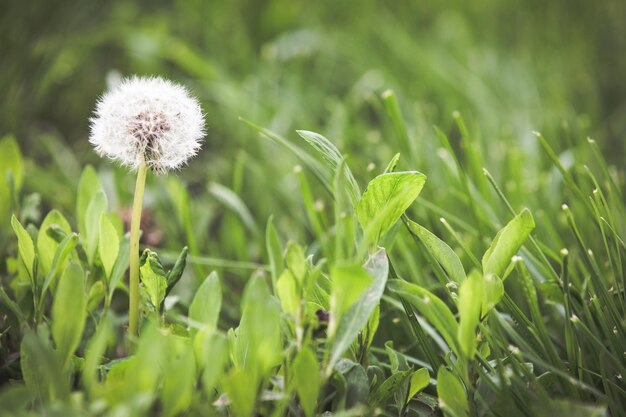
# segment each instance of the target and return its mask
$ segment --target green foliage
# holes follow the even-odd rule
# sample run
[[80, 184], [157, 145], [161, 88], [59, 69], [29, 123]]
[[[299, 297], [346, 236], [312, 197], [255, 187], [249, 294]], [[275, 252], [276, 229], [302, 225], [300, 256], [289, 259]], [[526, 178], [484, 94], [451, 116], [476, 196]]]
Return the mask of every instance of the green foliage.
[[376, 244], [391, 228], [418, 196], [422, 189], [427, 177], [418, 172], [393, 172], [381, 175], [370, 181], [364, 193], [355, 210], [360, 224], [369, 240]]
[[[155, 2], [148, 8], [136, 2], [101, 2], [7, 5], [0, 16], [4, 65], [0, 80], [4, 98], [0, 105], [0, 415], [127, 416], [420, 416], [625, 415], [626, 222], [622, 95], [625, 88], [623, 2], [499, 2], [338, 2]], [[204, 149], [185, 171], [164, 177], [148, 176], [142, 226], [140, 338], [126, 335], [129, 204], [132, 200], [132, 174], [97, 157], [87, 142], [89, 111], [107, 84], [132, 73], [166, 75], [185, 84], [201, 99], [209, 130]]]
[[69, 360], [80, 343], [86, 317], [85, 279], [82, 269], [78, 264], [70, 263], [61, 278], [56, 292], [51, 314], [52, 325], [51, 327], [53, 339], [55, 340], [60, 361], [63, 367], [66, 367]]

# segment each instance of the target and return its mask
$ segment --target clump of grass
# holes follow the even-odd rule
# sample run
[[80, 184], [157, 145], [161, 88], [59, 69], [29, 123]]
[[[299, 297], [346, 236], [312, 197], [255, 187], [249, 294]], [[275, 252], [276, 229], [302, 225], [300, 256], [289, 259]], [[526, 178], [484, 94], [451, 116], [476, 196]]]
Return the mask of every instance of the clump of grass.
[[[161, 169], [167, 131], [160, 119], [133, 110], [125, 134], [130, 135], [133, 157], [127, 161], [139, 171], [132, 229], [126, 235], [122, 219], [110, 203], [124, 183], [88, 166], [83, 169], [76, 190], [76, 206], [69, 218], [54, 208], [40, 220], [33, 199], [21, 188], [24, 166], [16, 141], [6, 137], [0, 144], [13, 158], [0, 159], [1, 169], [9, 174], [0, 191], [12, 203], [2, 206], [14, 231], [6, 251], [10, 256], [0, 292], [0, 303], [7, 325], [2, 328], [3, 378], [12, 381], [0, 390], [0, 410], [6, 414], [121, 415], [293, 415], [444, 415], [448, 416], [519, 415], [623, 415], [626, 327], [623, 172], [606, 164], [593, 139], [558, 153], [542, 134], [534, 134], [537, 152], [517, 148], [495, 149], [456, 111], [452, 116], [453, 126], [422, 135], [421, 121], [406, 117], [397, 95], [390, 89], [376, 98], [376, 115], [401, 152], [368, 164], [367, 178], [334, 142], [315, 132], [299, 130], [297, 142], [244, 119], [244, 125], [273, 142], [272, 152], [293, 153], [300, 165], [284, 174], [292, 179], [274, 199], [293, 193], [299, 202], [286, 228], [278, 216], [269, 219], [261, 233], [251, 200], [241, 193], [246, 176], [277, 168], [248, 157], [235, 160], [233, 189], [216, 183], [202, 184], [193, 199], [183, 180], [159, 178], [145, 189], [156, 212], [161, 211], [160, 231], [181, 244], [177, 252], [148, 247], [139, 258], [138, 229], [145, 174], [150, 166]], [[136, 348], [126, 350], [122, 329], [128, 314]], [[215, 257], [203, 247], [228, 246], [233, 259]], [[215, 242], [207, 243], [208, 225], [221, 229]], [[218, 221], [209, 220], [216, 202], [223, 208]], [[307, 237], [307, 244], [297, 244], [291, 233]], [[127, 314], [126, 298], [133, 306]]]

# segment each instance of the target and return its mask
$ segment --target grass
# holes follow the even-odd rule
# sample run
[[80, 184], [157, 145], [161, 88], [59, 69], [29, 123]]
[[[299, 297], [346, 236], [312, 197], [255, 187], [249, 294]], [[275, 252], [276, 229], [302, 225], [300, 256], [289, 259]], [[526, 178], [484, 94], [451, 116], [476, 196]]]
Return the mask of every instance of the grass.
[[[597, 47], [601, 24], [621, 39], [614, 19], [603, 19], [612, 2], [591, 13], [581, 3], [575, 12], [558, 2], [550, 6], [513, 8], [486, 1], [484, 8], [448, 1], [438, 5], [388, 5], [381, 11], [373, 1], [338, 6], [234, 3], [220, 6], [190, 2], [141, 14], [139, 3], [91, 6], [103, 19], [85, 26], [82, 37], [64, 38], [64, 18], [56, 16], [39, 39], [16, 23], [14, 39], [41, 45], [32, 52], [10, 50], [15, 64], [0, 75], [10, 99], [1, 112], [0, 170], [6, 174], [0, 188], [0, 251], [7, 262], [1, 267], [0, 318], [0, 415], [321, 415], [511, 415], [625, 415], [626, 336], [624, 166], [617, 107], [607, 107], [607, 84], [619, 92], [624, 81], [591, 75], [608, 60]], [[182, 173], [162, 178], [148, 174], [142, 231], [141, 286], [141, 332], [138, 340], [126, 335], [128, 300], [128, 230], [134, 180], [126, 171], [96, 159], [85, 138], [88, 115], [110, 69], [122, 72], [160, 73], [185, 83], [202, 99], [210, 129], [205, 150]], [[583, 22], [582, 33], [559, 34], [560, 21]], [[516, 36], [502, 29], [516, 21]], [[71, 103], [63, 115], [57, 103]]]

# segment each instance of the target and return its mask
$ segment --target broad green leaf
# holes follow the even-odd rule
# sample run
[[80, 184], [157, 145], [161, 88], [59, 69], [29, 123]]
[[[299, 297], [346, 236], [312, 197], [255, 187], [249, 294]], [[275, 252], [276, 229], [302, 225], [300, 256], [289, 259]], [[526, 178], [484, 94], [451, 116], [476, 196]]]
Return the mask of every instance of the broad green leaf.
[[243, 369], [232, 369], [230, 373], [221, 381], [225, 392], [227, 393], [235, 417], [251, 417], [253, 413], [256, 398], [257, 388], [250, 379], [250, 375]]
[[39, 265], [39, 271], [43, 276], [47, 276], [49, 274], [59, 243], [47, 233], [47, 229], [54, 224], [60, 227], [61, 230], [67, 234], [71, 234], [71, 228], [68, 222], [62, 214], [57, 210], [51, 210], [46, 216], [41, 224], [36, 243]]
[[86, 308], [85, 279], [83, 271], [79, 264], [75, 263], [70, 263], [66, 269], [59, 282], [52, 307], [52, 334], [56, 344], [61, 363], [65, 368], [69, 360], [78, 346], [83, 330], [87, 313]]
[[106, 290], [104, 281], [100, 280], [94, 282], [89, 289], [87, 299], [87, 311], [90, 313], [94, 312], [101, 304], [101, 302], [105, 299], [106, 295]]
[[[371, 394], [369, 403], [372, 408], [383, 406], [392, 396], [402, 389], [411, 376], [412, 372], [409, 370], [404, 371], [398, 371], [394, 373], [374, 390]], [[403, 402], [406, 394], [406, 389], [403, 394]]]
[[345, 313], [341, 318], [331, 344], [331, 352], [329, 362], [329, 370], [333, 367], [367, 324], [372, 314], [379, 303], [385, 288], [387, 281], [389, 270], [389, 265], [385, 249], [381, 249], [370, 257], [364, 266], [365, 269], [373, 279], [372, 283], [359, 298]]
[[35, 282], [36, 278], [33, 273], [35, 258], [35, 248], [31, 237], [14, 215], [11, 217], [11, 225], [18, 239], [18, 253], [24, 264], [28, 273], [31, 278], [32, 282]]
[[[159, 385], [162, 381], [163, 366], [155, 366], [166, 362], [166, 355], [167, 349], [165, 337], [161, 332], [158, 325], [152, 321], [143, 326], [140, 338], [138, 342], [135, 355], [128, 359], [115, 365], [109, 372], [106, 380], [103, 398], [110, 404], [133, 404], [133, 415], [143, 415], [151, 405]], [[137, 401], [138, 397], [142, 397], [141, 402]]]
[[[210, 398], [215, 397], [215, 389], [221, 376], [222, 376], [228, 363], [228, 339], [221, 333], [210, 331], [206, 335], [206, 331], [200, 331], [203, 333], [200, 360], [202, 363], [202, 369], [201, 378], [205, 394]], [[196, 337], [202, 333], [199, 332]]]
[[459, 291], [459, 299], [458, 303], [459, 317], [459, 324], [457, 334], [458, 342], [462, 353], [469, 359], [473, 358], [477, 346], [476, 329], [480, 320], [482, 302], [483, 282], [481, 274], [474, 269], [468, 279], [462, 282]]
[[300, 301], [299, 292], [298, 294], [296, 279], [290, 270], [286, 269], [280, 276], [276, 285], [276, 289], [277, 295], [281, 303], [282, 310], [292, 315], [292, 317], [296, 317]]
[[156, 252], [146, 249], [142, 257], [142, 262], [139, 269], [140, 273], [140, 278], [147, 294], [150, 302], [155, 309], [158, 310], [165, 297], [167, 285], [166, 275]]
[[467, 395], [462, 384], [454, 374], [443, 367], [440, 367], [438, 371], [437, 382], [437, 392], [439, 399], [439, 406], [443, 409], [446, 416], [457, 417], [465, 417], [469, 416], [469, 409]]
[[[204, 326], [209, 329], [216, 329], [217, 327], [222, 300], [221, 286], [216, 272], [212, 272], [204, 281], [197, 290], [189, 309], [189, 318], [193, 321]], [[192, 335], [195, 331], [192, 327]]]
[[412, 172], [393, 172], [380, 175], [370, 181], [356, 208], [356, 214], [360, 224], [364, 231], [375, 243], [391, 228], [418, 196], [426, 182], [426, 175], [413, 170]]
[[435, 295], [420, 286], [401, 280], [391, 280], [387, 286], [390, 290], [403, 298], [417, 309], [426, 319], [441, 335], [452, 350], [458, 353], [457, 335], [458, 331], [458, 325], [453, 314], [445, 303]]
[[100, 220], [101, 215], [106, 211], [108, 203], [104, 191], [101, 190], [94, 194], [86, 209], [85, 223], [85, 234], [83, 235], [86, 248], [87, 255], [90, 265], [93, 264], [94, 259], [97, 252], [99, 240]]
[[195, 390], [196, 381], [195, 379], [196, 373], [194, 356], [192, 347], [189, 338], [185, 338], [171, 334], [166, 336], [166, 355], [167, 359], [164, 364], [163, 375], [163, 380], [160, 398], [163, 405], [162, 415], [168, 417], [174, 416], [185, 411], [190, 407]]
[[270, 295], [269, 291], [262, 277], [253, 277], [244, 290], [242, 301], [242, 316], [238, 332], [238, 342], [242, 350], [243, 358], [239, 358], [239, 362], [243, 367], [259, 377], [263, 376], [280, 361], [282, 354], [282, 345], [280, 327], [280, 306]]
[[69, 396], [70, 391], [69, 380], [61, 367], [60, 361], [56, 358], [47, 338], [45, 339], [41, 336], [29, 331], [25, 335], [22, 341], [20, 349], [20, 362], [22, 375], [27, 387], [38, 397], [43, 401], [47, 403], [66, 400]]
[[430, 383], [430, 375], [428, 369], [422, 368], [413, 373], [411, 376], [409, 386], [409, 391], [406, 404], [418, 393], [427, 387]]
[[26, 413], [27, 408], [35, 399], [35, 393], [30, 390], [24, 383], [13, 383], [4, 385], [0, 392], [0, 415], [7, 416], [15, 415], [19, 412]]
[[490, 273], [486, 275], [482, 281], [483, 284], [482, 293], [481, 319], [485, 317], [490, 310], [501, 300], [504, 294], [504, 286], [502, 281], [496, 274]]
[[21, 189], [24, 173], [24, 168], [22, 155], [16, 140], [12, 135], [6, 135], [0, 141], [0, 224], [4, 224], [8, 223], [10, 212], [13, 204], [12, 203]]
[[535, 224], [532, 214], [527, 208], [516, 216], [502, 229], [497, 233], [488, 249], [485, 253], [482, 259], [483, 273], [485, 277], [489, 274], [493, 274], [502, 277], [513, 256], [517, 253], [534, 228]]
[[356, 265], [348, 266], [335, 266], [331, 268], [332, 287], [331, 294], [331, 313], [334, 319], [338, 320], [342, 317], [346, 310], [352, 306], [372, 283], [372, 278], [362, 266]]
[[363, 366], [347, 359], [341, 359], [336, 364], [334, 368], [336, 372], [333, 373], [333, 380], [335, 387], [338, 400], [334, 402], [336, 409], [346, 409], [367, 404], [369, 400], [370, 390], [368, 376]]
[[425, 228], [408, 219], [407, 225], [411, 233], [418, 237], [432, 255], [442, 267], [451, 280], [459, 284], [465, 280], [466, 276], [462, 263], [454, 251], [444, 242]]
[[77, 200], [76, 215], [79, 234], [84, 238], [87, 233], [86, 223], [87, 213], [87, 208], [95, 194], [102, 189], [100, 181], [96, 172], [92, 166], [88, 164], [83, 171], [79, 180], [77, 195]]
[[112, 271], [118, 256], [120, 239], [115, 227], [104, 212], [100, 215], [99, 228], [99, 242], [98, 247], [100, 258], [104, 267], [107, 279], [110, 279]]
[[290, 241], [288, 244], [287, 250], [285, 256], [285, 261], [287, 268], [291, 271], [293, 275], [296, 279], [299, 287], [301, 287], [304, 281], [305, 276], [308, 270], [304, 252], [300, 246], [295, 243]]
[[303, 410], [306, 417], [310, 417], [314, 416], [317, 400], [319, 393], [321, 381], [320, 371], [318, 361], [313, 351], [305, 347], [297, 356], [293, 363], [292, 368], [293, 382]]

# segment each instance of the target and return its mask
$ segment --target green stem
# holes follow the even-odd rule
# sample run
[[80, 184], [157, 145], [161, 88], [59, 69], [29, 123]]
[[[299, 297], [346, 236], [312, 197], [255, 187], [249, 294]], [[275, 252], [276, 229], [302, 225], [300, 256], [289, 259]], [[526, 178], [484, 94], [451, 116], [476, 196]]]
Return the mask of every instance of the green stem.
[[139, 247], [140, 227], [142, 208], [146, 177], [148, 168], [144, 161], [137, 168], [137, 177], [134, 196], [130, 234], [130, 266], [129, 299], [129, 326], [128, 331], [130, 336], [137, 337], [139, 333], [138, 323], [139, 321]]

